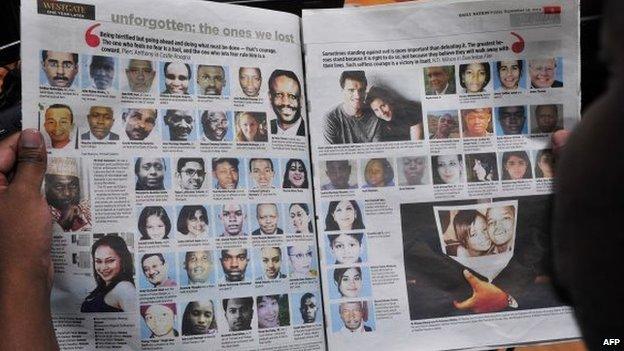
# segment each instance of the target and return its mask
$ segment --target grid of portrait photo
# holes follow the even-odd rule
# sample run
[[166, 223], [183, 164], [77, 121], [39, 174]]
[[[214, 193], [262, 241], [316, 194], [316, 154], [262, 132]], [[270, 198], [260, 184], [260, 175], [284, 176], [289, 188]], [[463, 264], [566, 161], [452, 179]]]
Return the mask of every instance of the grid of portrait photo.
[[[158, 249], [138, 246], [133, 233], [72, 234], [72, 246], [76, 251], [72, 256], [72, 269], [93, 277], [89, 285], [83, 278], [77, 286], [72, 286], [67, 289], [83, 296], [83, 301], [73, 301], [66, 306], [68, 312], [96, 313], [115, 312], [139, 316], [140, 333], [141, 339], [176, 339], [188, 336], [202, 336], [208, 338], [232, 332], [268, 329], [302, 325], [322, 326], [321, 292], [315, 290], [316, 284], [306, 284], [318, 280], [315, 245], [299, 242], [282, 241], [282, 245], [275, 245], [276, 240], [257, 241], [252, 245], [214, 249], [215, 245], [192, 245], [172, 250], [171, 245]], [[147, 231], [149, 235], [166, 235], [172, 222], [164, 216], [164, 208], [147, 208]], [[229, 290], [252, 285], [263, 286], [265, 294], [250, 296], [231, 296], [216, 291], [224, 288]], [[303, 288], [292, 290], [288, 284], [295, 280]], [[197, 221], [186, 221], [189, 226], [196, 225]], [[214, 299], [218, 296], [229, 296], [226, 298]], [[146, 239], [141, 236], [138, 243]]]
[[[54, 150], [107, 148], [123, 146], [139, 151], [147, 145], [165, 151], [172, 149], [190, 151], [244, 148], [254, 148], [305, 151], [306, 133], [303, 88], [298, 74], [288, 69], [273, 69], [257, 66], [234, 66], [205, 63], [195, 63], [85, 54], [50, 50], [40, 50], [39, 89], [39, 124], [44, 133], [48, 147]], [[279, 143], [271, 143], [272, 138], [280, 139]]]
[[[241, 331], [245, 334], [243, 344], [253, 348], [263, 332], [271, 334], [277, 342], [289, 342], [295, 327], [307, 325], [322, 339], [323, 318], [317, 248], [315, 244], [310, 169], [301, 71], [259, 65], [241, 66], [85, 54], [40, 49], [38, 122], [50, 154], [44, 188], [54, 221], [55, 232], [65, 232], [73, 241], [67, 254], [71, 259], [62, 287], [78, 298], [67, 298], [66, 310], [90, 318], [109, 311], [139, 327], [129, 333], [141, 340], [143, 345], [185, 345], [210, 338], [209, 345], [220, 348], [239, 341]], [[101, 233], [102, 229], [124, 227], [124, 233]]]
[[365, 232], [366, 228], [362, 201], [353, 200], [322, 202], [322, 210], [324, 222], [324, 241], [319, 243], [324, 251], [324, 266], [328, 270], [324, 273], [328, 281], [326, 285], [331, 306], [330, 314], [333, 332], [348, 332], [373, 331], [375, 327], [375, 321], [372, 308], [372, 302], [361, 300], [373, 297], [372, 288], [371, 273], [368, 264], [368, 240]]

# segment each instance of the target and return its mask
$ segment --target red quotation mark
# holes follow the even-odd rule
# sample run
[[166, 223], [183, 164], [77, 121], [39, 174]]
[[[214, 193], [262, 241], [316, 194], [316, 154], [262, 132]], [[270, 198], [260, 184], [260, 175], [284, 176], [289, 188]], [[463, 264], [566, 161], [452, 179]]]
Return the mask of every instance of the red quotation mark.
[[543, 9], [543, 13], [546, 14], [560, 14], [562, 10], [562, 7], [560, 6], [544, 6]]
[[96, 34], [92, 33], [95, 28], [101, 25], [102, 24], [98, 23], [96, 24], [91, 26], [86, 30], [85, 35], [85, 40], [88, 46], [93, 47], [98, 47], [100, 44], [100, 37]]
[[525, 46], [525, 42], [523, 38], [518, 34], [514, 32], [510, 32], [512, 33], [510, 34], [514, 36], [519, 40], [513, 43], [511, 48], [514, 53], [519, 53], [523, 51]]

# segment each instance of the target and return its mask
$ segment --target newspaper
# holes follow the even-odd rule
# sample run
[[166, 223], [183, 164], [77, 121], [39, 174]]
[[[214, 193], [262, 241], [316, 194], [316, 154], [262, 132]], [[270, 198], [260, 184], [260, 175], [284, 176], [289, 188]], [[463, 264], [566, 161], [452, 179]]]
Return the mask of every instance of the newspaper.
[[472, 2], [435, 1], [423, 3], [330, 10], [303, 11], [303, 26], [316, 208], [318, 212], [319, 246], [329, 349], [415, 349], [424, 350], [482, 348], [579, 337], [570, 309], [557, 299], [550, 284], [549, 217], [554, 168], [549, 136], [556, 130], [573, 128], [579, 117], [579, 14], [577, 1], [488, 1]]
[[55, 329], [62, 349], [124, 349], [145, 350], [266, 349], [323, 350], [325, 346], [311, 188], [300, 36], [300, 18], [290, 14], [194, 1], [179, 4], [169, 1], [112, 1], [48, 2], [24, 1], [22, 29], [24, 68], [24, 125], [42, 130], [50, 154], [44, 188], [55, 222], [53, 245], [55, 280], [52, 302]]
[[[548, 139], [554, 130], [573, 127], [579, 116], [579, 75], [578, 2], [443, 2], [306, 12], [302, 21], [290, 14], [192, 0], [181, 6], [167, 0], [62, 2], [38, 0], [22, 4], [23, 124], [41, 130], [50, 153], [44, 189], [54, 221], [53, 248], [55, 279], [52, 297], [53, 320], [61, 349], [201, 350], [208, 349], [333, 350], [357, 347], [364, 349], [435, 349], [476, 348], [579, 337], [570, 310], [557, 299], [549, 282], [549, 210], [554, 166]], [[302, 51], [307, 62], [304, 82]]]

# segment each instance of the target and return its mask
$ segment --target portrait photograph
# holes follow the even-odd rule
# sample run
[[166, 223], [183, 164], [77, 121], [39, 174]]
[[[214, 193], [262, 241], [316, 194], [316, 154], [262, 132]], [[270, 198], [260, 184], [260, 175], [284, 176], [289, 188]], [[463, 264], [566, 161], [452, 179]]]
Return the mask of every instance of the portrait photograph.
[[249, 180], [248, 189], [274, 189], [281, 188], [281, 180], [282, 182], [280, 159], [276, 158], [249, 158], [246, 165], [249, 176]]
[[533, 151], [532, 153], [534, 156], [534, 172], [535, 178], [545, 178], [550, 179], [554, 177], [556, 168], [555, 161], [555, 156], [552, 149], [544, 149], [542, 150]]
[[[417, 78], [413, 70], [408, 71], [398, 70], [380, 72], [376, 71], [346, 70], [332, 77], [326, 77], [322, 84], [323, 96], [318, 98], [322, 106], [330, 106], [330, 109], [324, 112], [322, 134], [325, 144], [343, 144], [423, 140], [423, 127], [422, 106], [420, 101], [421, 91], [415, 82]], [[357, 124], [353, 121], [357, 117]]]
[[361, 175], [362, 179], [362, 188], [377, 188], [395, 186], [394, 158], [372, 158], [370, 159], [365, 159], [361, 160], [360, 169], [364, 171]]
[[43, 86], [59, 88], [66, 88], [77, 89], [81, 87], [79, 74], [80, 62], [79, 55], [75, 53], [46, 50], [41, 50], [39, 78], [39, 82], [40, 86]]
[[433, 185], [450, 184], [461, 184], [465, 182], [465, 172], [462, 154], [449, 154], [447, 155], [435, 155], [431, 157], [431, 161], [433, 178]]
[[171, 189], [171, 172], [170, 159], [162, 157], [134, 157], [134, 169], [135, 191], [154, 191]]
[[313, 217], [314, 219], [313, 206], [308, 203], [292, 203], [284, 205], [287, 206], [286, 223], [286, 227], [285, 229], [286, 233], [302, 234], [304, 235], [313, 234], [314, 230]]
[[[245, 203], [226, 203], [213, 206], [215, 214], [214, 219], [216, 235], [221, 237], [225, 236], [229, 237], [234, 236], [238, 237], [249, 235], [249, 225], [248, 221], [250, 216], [255, 217], [255, 206], [249, 206]], [[251, 208], [253, 212], [249, 212]]]
[[430, 169], [430, 164], [429, 157], [425, 156], [406, 156], [397, 158], [397, 171], [398, 181], [400, 186], [405, 186], [426, 185], [431, 184]]
[[237, 74], [238, 80], [238, 92], [239, 96], [252, 98], [256, 98], [264, 95], [260, 93], [263, 85], [263, 74], [260, 67], [247, 66], [243, 66], [238, 68]]
[[140, 240], [164, 240], [168, 239], [172, 236], [173, 212], [168, 206], [147, 206], [143, 207], [137, 207], [137, 229], [140, 234]]
[[[272, 111], [269, 117], [269, 122], [271, 134], [290, 138], [295, 137], [305, 137], [306, 133], [305, 108], [304, 104], [305, 100], [303, 96], [304, 90], [300, 80], [297, 76], [295, 72], [282, 69], [277, 69], [272, 72], [267, 81], [268, 91], [268, 96]], [[244, 89], [245, 95], [249, 95]], [[243, 81], [241, 81], [241, 86], [243, 85]]]
[[89, 169], [87, 164], [78, 158], [68, 157], [49, 157], [47, 163], [47, 167], [43, 185], [46, 200], [52, 216], [54, 232], [75, 232], [90, 231], [92, 228], [92, 220], [91, 203], [89, 195], [91, 193]]
[[236, 248], [217, 250], [215, 252], [216, 259], [218, 262], [218, 283], [231, 283], [251, 281], [253, 280], [253, 266], [251, 262], [252, 258], [252, 250], [249, 248], [242, 247], [240, 248]]
[[95, 286], [84, 299], [80, 308], [81, 312], [93, 313], [112, 312], [135, 312], [138, 299], [135, 286], [135, 273], [133, 255], [133, 237], [129, 235], [107, 234], [95, 234], [93, 238], [93, 244], [91, 248], [91, 260], [87, 262], [92, 270]]
[[533, 178], [532, 171], [532, 164], [529, 155], [526, 151], [510, 151], [506, 152], [498, 153], [500, 168], [501, 166], [501, 178], [503, 181], [512, 180], [520, 180], [531, 179]]
[[92, 55], [81, 55], [81, 61], [80, 65], [82, 86], [83, 89], [98, 90], [110, 92], [116, 92], [119, 88], [119, 59], [115, 57]]
[[366, 235], [363, 233], [353, 233], [331, 234], [326, 234], [326, 246], [325, 250], [327, 262], [328, 265], [351, 265], [366, 262], [368, 257], [367, 252], [367, 242]]
[[47, 149], [64, 150], [74, 150], [78, 148], [79, 131], [78, 124], [84, 118], [80, 115], [82, 111], [77, 110], [75, 106], [71, 106], [64, 103], [55, 103], [47, 105], [39, 104], [39, 129], [42, 130], [42, 136]]
[[331, 299], [342, 299], [368, 297], [371, 296], [372, 291], [370, 273], [370, 268], [358, 265], [356, 266], [348, 266], [331, 269], [329, 270], [327, 275], [331, 280], [328, 284]]
[[491, 92], [491, 70], [489, 62], [470, 62], [472, 63], [460, 64], [458, 71], [460, 90], [462, 94], [471, 94]]
[[197, 140], [197, 132], [198, 128], [197, 125], [196, 110], [190, 109], [159, 109], [159, 115], [162, 116], [161, 122], [162, 140], [167, 141], [178, 141], [180, 142], [193, 141]]
[[140, 278], [140, 290], [146, 290], [158, 288], [172, 288], [178, 285], [177, 280], [177, 267], [175, 253], [173, 252], [153, 252], [139, 255], [139, 265], [142, 274], [139, 274]]
[[131, 141], [154, 141], [160, 139], [160, 123], [158, 123], [158, 110], [149, 108], [128, 108], [122, 110], [121, 117], [125, 136]]
[[267, 142], [268, 140], [267, 120], [265, 112], [235, 112], [235, 142]]
[[249, 205], [253, 212], [249, 215], [252, 229], [252, 235], [275, 235], [284, 234], [284, 222], [285, 218], [283, 205], [279, 203], [258, 203]]
[[75, 108], [76, 120], [77, 127], [80, 132], [80, 140], [93, 142], [108, 141], [118, 141], [123, 133], [123, 123], [120, 110], [111, 104], [94, 103], [90, 105], [80, 105]]
[[177, 312], [177, 305], [174, 303], [160, 303], [162, 304], [140, 305], [141, 323], [140, 328], [141, 340], [160, 339], [174, 339], [180, 336], [178, 329]]
[[331, 190], [354, 189], [358, 188], [358, 164], [357, 160], [326, 160], [317, 163], [320, 169], [320, 177], [321, 190]]
[[209, 169], [210, 165], [210, 159], [207, 160], [200, 157], [182, 157], [172, 160], [175, 167], [173, 171], [174, 175], [175, 190], [182, 191], [187, 191], [202, 190], [210, 188], [211, 176]]
[[255, 305], [253, 297], [235, 297], [231, 298], [222, 299], [220, 308], [222, 309], [225, 323], [223, 324], [227, 327], [220, 329], [224, 332], [233, 332], [250, 330], [255, 329], [257, 325], [257, 321], [255, 313]]
[[182, 252], [178, 252], [179, 274], [179, 282], [180, 286], [213, 286], [216, 282], [216, 269], [215, 262], [213, 258], [213, 251], [193, 248], [193, 250]]
[[129, 92], [150, 95], [157, 94], [159, 83], [157, 71], [159, 69], [158, 62], [156, 61], [141, 59], [120, 59], [121, 64], [119, 78], [120, 76], [120, 84], [122, 92]]
[[521, 105], [515, 106], [503, 106], [494, 108], [495, 113], [494, 122], [496, 135], [498, 136], [519, 135], [528, 134], [529, 128], [528, 110], [527, 106]]
[[352, 333], [372, 332], [375, 331], [375, 324], [374, 306], [372, 301], [362, 301], [358, 300], [336, 303], [332, 303], [330, 307], [332, 331], [334, 333], [342, 333], [348, 335], [352, 335]]
[[243, 158], [236, 158], [225, 157], [221, 158], [214, 158], [211, 160], [212, 174], [212, 188], [215, 189], [231, 190], [236, 189], [245, 189], [247, 184], [248, 164], [248, 160]]
[[282, 279], [287, 278], [289, 270], [287, 260], [288, 262], [286, 247], [274, 246], [265, 246], [261, 247], [253, 248], [253, 257], [254, 271], [256, 272], [255, 281], [279, 281]]
[[214, 222], [212, 217], [211, 206], [207, 205], [178, 205], [176, 208], [176, 220], [175, 220], [178, 240], [205, 240], [213, 236], [214, 231], [212, 226]]
[[289, 299], [287, 294], [277, 294], [273, 295], [256, 296], [256, 302], [258, 325], [258, 329], [262, 329], [282, 327], [290, 325]]
[[505, 268], [513, 255], [516, 232], [517, 202], [499, 202], [491, 204], [471, 205], [453, 208], [441, 206], [434, 207], [438, 229], [438, 235], [445, 254], [491, 281]]
[[437, 110], [427, 112], [427, 126], [429, 139], [454, 139], [460, 137], [460, 124], [457, 110]]
[[531, 119], [531, 133], [535, 134], [548, 133], [552, 133], [564, 128], [563, 119], [563, 104], [544, 104], [542, 105], [530, 105]]
[[317, 278], [319, 275], [317, 258], [316, 245], [311, 245], [304, 243], [295, 243], [290, 246], [287, 246], [287, 252], [289, 260], [288, 265], [290, 271], [289, 276], [292, 279]]
[[215, 109], [209, 110], [199, 110], [200, 140], [203, 142], [230, 142], [233, 140], [234, 130], [234, 116], [232, 111], [228, 111]]
[[493, 67], [494, 71], [493, 87], [495, 91], [500, 92], [521, 90], [526, 88], [526, 84], [527, 76], [526, 72], [527, 70], [526, 61], [515, 59], [496, 61]]
[[486, 137], [490, 136], [493, 132], [492, 109], [491, 107], [464, 109], [460, 111], [462, 121], [462, 134], [463, 138], [467, 138]]
[[355, 231], [365, 229], [365, 221], [363, 217], [363, 203], [355, 200], [343, 200], [339, 201], [322, 202], [322, 208], [325, 220], [325, 231]]
[[563, 57], [549, 57], [543, 58], [530, 58], [527, 60], [528, 64], [528, 71], [531, 87], [533, 89], [537, 89], [560, 88], [564, 86], [563, 73]]
[[230, 69], [228, 66], [213, 64], [202, 64], [204, 63], [196, 65], [196, 72], [194, 80], [196, 84], [197, 95], [210, 96], [222, 98], [229, 98], [230, 94], [230, 84], [231, 86], [229, 75]]
[[309, 163], [307, 159], [281, 159], [283, 175], [282, 177], [282, 188], [287, 189], [308, 189], [311, 183], [310, 176], [308, 171], [309, 167]]
[[481, 153], [477, 154], [465, 154], [466, 162], [467, 181], [470, 183], [495, 181], [499, 180], [496, 153]]
[[192, 72], [192, 65], [188, 63], [177, 61], [171, 62], [159, 62], [159, 90], [161, 94], [174, 95], [194, 95], [194, 86], [192, 82], [193, 77]]
[[321, 323], [323, 316], [323, 311], [321, 303], [321, 295], [320, 291], [314, 291], [310, 292], [302, 292], [290, 293], [291, 301], [290, 305], [291, 309], [291, 318], [293, 326], [308, 324], [316, 324]]
[[456, 93], [455, 67], [451, 65], [449, 66], [436, 66], [426, 67], [423, 69], [425, 89], [425, 95], [448, 95]]
[[217, 319], [218, 300], [202, 299], [204, 300], [192, 301], [188, 302], [185, 306], [181, 304], [178, 306], [184, 306], [181, 321], [181, 330], [182, 336], [205, 335], [214, 335], [218, 332]]

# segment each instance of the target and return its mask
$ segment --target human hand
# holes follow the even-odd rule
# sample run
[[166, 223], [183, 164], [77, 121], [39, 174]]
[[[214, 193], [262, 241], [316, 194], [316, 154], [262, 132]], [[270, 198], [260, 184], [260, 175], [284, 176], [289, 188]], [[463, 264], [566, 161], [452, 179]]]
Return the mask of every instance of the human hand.
[[558, 157], [560, 156], [561, 152], [562, 149], [567, 142], [571, 133], [570, 131], [566, 130], [559, 130], [554, 133], [553, 133], [551, 137], [553, 153]]
[[14, 350], [59, 350], [55, 335], [50, 310], [50, 296], [53, 274], [53, 267], [51, 262], [52, 218], [46, 201], [41, 192], [41, 186], [46, 169], [46, 152], [42, 137], [38, 131], [30, 129], [10, 136], [0, 142], [0, 272], [0, 318], [3, 322], [3, 326], [0, 330], [1, 349]]
[[41, 192], [41, 186], [46, 168], [46, 152], [42, 137], [37, 130], [26, 130], [21, 133], [14, 134], [0, 142], [0, 267], [2, 267], [3, 275], [20, 277], [28, 280], [32, 283], [41, 282], [49, 292], [52, 282], [52, 266], [50, 256], [52, 222], [50, 212], [46, 201]]
[[508, 297], [509, 295], [495, 285], [485, 281], [481, 280], [465, 269], [463, 272], [465, 278], [471, 286], [473, 290], [473, 293], [471, 297], [461, 302], [453, 301], [454, 306], [458, 309], [463, 310], [469, 310], [475, 313], [483, 313], [500, 311], [508, 307], [509, 305]]

